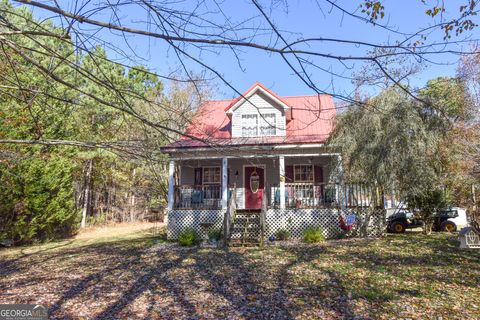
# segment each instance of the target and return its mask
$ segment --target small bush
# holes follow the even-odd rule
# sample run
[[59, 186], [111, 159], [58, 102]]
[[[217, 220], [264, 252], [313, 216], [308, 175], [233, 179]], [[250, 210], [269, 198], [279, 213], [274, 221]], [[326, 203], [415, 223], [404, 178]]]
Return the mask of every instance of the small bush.
[[325, 240], [325, 238], [321, 229], [319, 228], [307, 228], [303, 233], [303, 241], [306, 243], [317, 243]]
[[197, 244], [201, 241], [196, 231], [190, 228], [189, 228], [184, 231], [178, 236], [178, 243], [182, 246], [192, 246]]
[[277, 231], [275, 235], [277, 239], [281, 241], [285, 241], [289, 239], [290, 235], [290, 231], [289, 233], [286, 229], [281, 229]]
[[210, 240], [214, 240], [218, 241], [220, 240], [222, 235], [222, 231], [219, 229], [212, 229], [208, 231], [208, 236]]

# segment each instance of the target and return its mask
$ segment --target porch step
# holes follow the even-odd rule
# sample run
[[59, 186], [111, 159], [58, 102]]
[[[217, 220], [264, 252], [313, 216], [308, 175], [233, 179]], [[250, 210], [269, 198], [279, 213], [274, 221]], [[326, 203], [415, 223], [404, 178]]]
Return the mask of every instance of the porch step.
[[237, 213], [250, 212], [259, 212], [263, 210], [261, 209], [237, 209]]
[[244, 210], [237, 210], [235, 216], [235, 220], [233, 225], [229, 243], [230, 246], [258, 246], [260, 243], [260, 210]]
[[230, 240], [229, 246], [234, 247], [250, 247], [259, 246], [260, 244], [260, 242], [256, 241], [246, 241], [236, 240], [232, 240], [231, 242]]

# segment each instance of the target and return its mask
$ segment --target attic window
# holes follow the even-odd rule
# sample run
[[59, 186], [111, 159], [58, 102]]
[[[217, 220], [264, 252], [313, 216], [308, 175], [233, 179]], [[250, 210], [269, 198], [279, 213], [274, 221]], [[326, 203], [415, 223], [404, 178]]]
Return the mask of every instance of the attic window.
[[246, 114], [242, 115], [242, 137], [265, 136], [276, 136], [276, 113], [269, 113], [267, 114], [263, 114], [260, 116], [256, 114]]
[[261, 123], [260, 128], [260, 135], [265, 136], [275, 136], [276, 134], [276, 116], [273, 112], [272, 114], [263, 114], [260, 120]]
[[258, 136], [258, 118], [256, 114], [245, 114], [243, 115], [242, 116], [242, 137]]

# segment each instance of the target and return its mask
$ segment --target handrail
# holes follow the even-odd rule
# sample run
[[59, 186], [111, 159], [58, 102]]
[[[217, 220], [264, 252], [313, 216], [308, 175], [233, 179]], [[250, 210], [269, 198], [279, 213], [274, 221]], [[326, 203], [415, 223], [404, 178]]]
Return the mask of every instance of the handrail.
[[260, 226], [260, 246], [263, 247], [264, 245], [265, 234], [266, 224], [267, 201], [267, 198], [264, 194], [262, 201], [262, 209], [261, 209], [259, 222]]
[[230, 238], [231, 234], [231, 228], [234, 221], [235, 214], [236, 210], [236, 184], [234, 184], [232, 193], [227, 205], [227, 208], [224, 215], [223, 228], [223, 246], [226, 247]]
[[480, 211], [478, 210], [474, 212], [473, 213], [471, 217], [471, 224], [472, 228], [476, 233], [480, 235]]

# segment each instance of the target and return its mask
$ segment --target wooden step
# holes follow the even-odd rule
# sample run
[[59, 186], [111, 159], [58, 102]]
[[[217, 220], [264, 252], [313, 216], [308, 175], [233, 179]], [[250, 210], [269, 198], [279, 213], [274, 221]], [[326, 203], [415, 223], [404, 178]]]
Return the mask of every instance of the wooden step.
[[231, 229], [236, 230], [245, 230], [246, 228], [250, 230], [259, 230], [260, 228], [260, 226], [256, 225], [246, 225], [248, 226], [242, 225], [235, 225], [234, 228]]
[[237, 208], [236, 211], [238, 213], [260, 213], [261, 211], [261, 209], [243, 209]]
[[231, 241], [229, 244], [229, 246], [236, 247], [243, 246], [248, 247], [252, 246], [256, 246], [260, 245], [260, 242], [257, 241], [253, 242], [249, 242], [235, 241]]
[[235, 215], [234, 223], [233, 223], [230, 236], [228, 243], [229, 246], [237, 247], [240, 246], [257, 246], [261, 244], [260, 233], [260, 218], [261, 210], [241, 209], [237, 209]]

